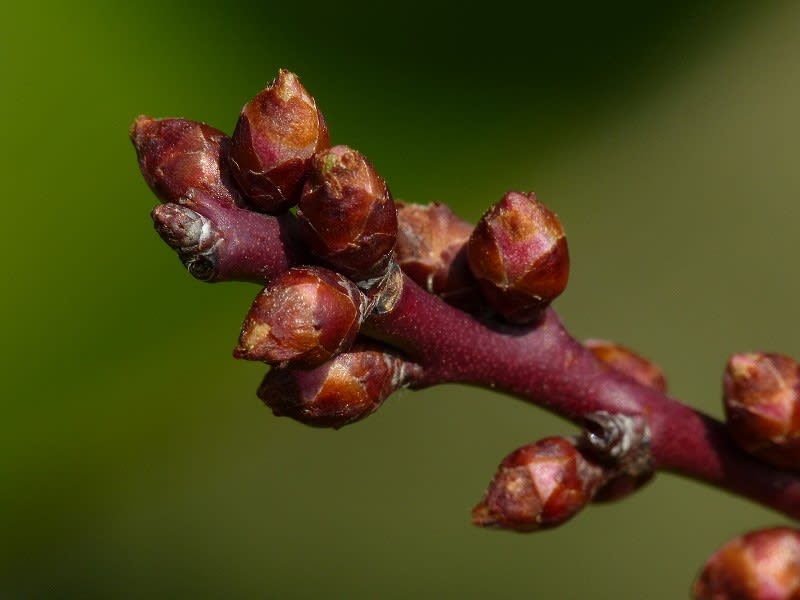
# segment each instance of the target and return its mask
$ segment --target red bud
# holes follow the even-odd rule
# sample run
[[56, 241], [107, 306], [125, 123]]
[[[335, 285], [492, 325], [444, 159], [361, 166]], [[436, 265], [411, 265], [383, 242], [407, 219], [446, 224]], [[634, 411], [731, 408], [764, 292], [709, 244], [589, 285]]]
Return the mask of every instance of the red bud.
[[304, 225], [312, 252], [335, 268], [354, 280], [362, 280], [381, 275], [385, 272], [391, 258], [397, 235], [397, 214], [391, 195], [385, 183], [362, 154], [345, 146], [337, 146], [318, 153], [312, 160], [297, 214], [298, 218]]
[[790, 357], [771, 353], [746, 353], [734, 355], [729, 359], [723, 381], [723, 396], [728, 428], [735, 441], [742, 449], [773, 465], [796, 469], [800, 468], [800, 365]]
[[565, 234], [556, 215], [536, 199], [535, 194], [509, 192], [481, 218], [468, 242], [468, 257], [470, 268], [477, 279], [486, 298], [495, 310], [510, 322], [524, 324], [533, 322], [539, 318], [542, 309], [563, 292], [567, 284], [569, 269], [569, 258]]
[[329, 145], [327, 125], [313, 98], [308, 93], [294, 74], [282, 69], [274, 82], [243, 107], [232, 138], [232, 145], [229, 158], [233, 173], [250, 206], [261, 211], [274, 213], [285, 210], [298, 202], [303, 180], [313, 154]]
[[589, 503], [605, 476], [602, 468], [586, 459], [570, 440], [562, 437], [550, 437], [517, 449], [503, 460], [482, 501], [473, 510], [473, 524], [485, 527], [492, 527], [526, 532], [560, 525], [572, 517]]
[[429, 292], [443, 298], [446, 302], [469, 312], [477, 312], [480, 308], [480, 296], [475, 279], [467, 265], [466, 244], [474, 227], [461, 219], [447, 205], [434, 203], [429, 205], [407, 204], [398, 204], [398, 233], [395, 257], [402, 270], [414, 281]]
[[776, 527], [746, 534], [727, 543], [713, 554], [704, 567], [693, 587], [693, 597], [698, 600], [795, 600], [800, 598], [800, 532], [786, 527]]
[[146, 181], [158, 198], [164, 202], [175, 202], [197, 191], [207, 193], [220, 203], [233, 204], [235, 194], [228, 182], [225, 170], [221, 168], [220, 157], [228, 141], [224, 133], [206, 124], [180, 118], [162, 119], [140, 116], [131, 127], [131, 135], [137, 154], [141, 171]]
[[257, 296], [250, 309], [243, 325], [238, 345], [234, 352], [235, 357], [275, 364], [290, 362], [298, 366], [311, 367], [321, 364], [336, 354], [349, 348], [355, 339], [364, 316], [365, 300], [355, 285], [340, 274], [318, 267], [291, 268], [278, 277]]
[[364, 418], [376, 410], [392, 392], [406, 384], [408, 379], [418, 367], [391, 354], [365, 345], [340, 354], [322, 365], [310, 370], [283, 368], [273, 368], [265, 377], [257, 394], [273, 411], [276, 416], [287, 416], [305, 424], [313, 426], [338, 428]]

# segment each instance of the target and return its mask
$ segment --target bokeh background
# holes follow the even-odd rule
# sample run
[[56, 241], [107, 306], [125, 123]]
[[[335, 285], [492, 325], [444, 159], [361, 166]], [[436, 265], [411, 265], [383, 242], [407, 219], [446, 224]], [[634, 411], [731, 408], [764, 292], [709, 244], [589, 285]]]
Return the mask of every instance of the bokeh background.
[[284, 66], [298, 72], [326, 114], [334, 139], [366, 152], [400, 199], [448, 202], [471, 221], [508, 189], [533, 190], [560, 214], [569, 236], [574, 267], [569, 290], [556, 305], [577, 337], [608, 337], [636, 348], [665, 367], [676, 395], [718, 416], [721, 370], [730, 352], [761, 349], [800, 355], [797, 319], [800, 195], [800, 2], [528, 3], [524, 9], [497, 2], [472, 9], [415, 1], [383, 6], [369, 2], [141, 2], [17, 3], [5, 8], [0, 25], [3, 211], [2, 375], [0, 437], [0, 597], [7, 598], [211, 597], [226, 598], [682, 598], [705, 557], [724, 540], [745, 530], [783, 522], [781, 516], [724, 493], [665, 474], [638, 495], [617, 505], [590, 508], [561, 529], [527, 536], [473, 529], [468, 515], [504, 454], [544, 435], [573, 432], [573, 426], [515, 400], [487, 391], [454, 386], [398, 395], [368, 420], [336, 432], [313, 430], [271, 415], [253, 394], [264, 368], [230, 359], [240, 321], [257, 289], [243, 284], [205, 285], [193, 280], [153, 231], [148, 214], [155, 201], [139, 175], [126, 128], [137, 114], [194, 117], [231, 132], [241, 106]]

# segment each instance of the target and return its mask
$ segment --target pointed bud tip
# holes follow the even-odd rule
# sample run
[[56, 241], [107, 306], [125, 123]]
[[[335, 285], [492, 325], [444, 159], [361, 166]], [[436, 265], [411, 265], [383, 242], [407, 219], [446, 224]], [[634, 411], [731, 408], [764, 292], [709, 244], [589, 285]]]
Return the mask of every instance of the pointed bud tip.
[[129, 135], [131, 140], [138, 149], [139, 141], [142, 136], [146, 135], [153, 130], [158, 120], [147, 115], [139, 115], [129, 127]]
[[474, 526], [485, 528], [497, 528], [497, 520], [492, 516], [486, 503], [485, 502], [481, 502], [473, 508], [471, 521]]

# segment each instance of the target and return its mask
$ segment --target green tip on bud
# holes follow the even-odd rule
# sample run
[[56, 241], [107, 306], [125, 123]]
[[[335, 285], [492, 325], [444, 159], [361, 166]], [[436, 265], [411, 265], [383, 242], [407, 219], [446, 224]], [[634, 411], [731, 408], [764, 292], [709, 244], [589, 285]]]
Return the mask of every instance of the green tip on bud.
[[775, 466], [800, 470], [800, 364], [790, 357], [773, 353], [744, 353], [734, 355], [729, 359], [723, 379], [723, 399], [728, 430], [738, 445], [747, 452]]
[[304, 424], [317, 427], [338, 428], [362, 419], [376, 411], [393, 392], [407, 384], [419, 367], [370, 345], [360, 345], [309, 371], [287, 368], [274, 368], [265, 377], [258, 391], [258, 395], [276, 416], [287, 416]]
[[237, 348], [233, 351], [236, 358], [259, 361], [274, 365], [288, 364], [308, 368], [319, 365], [352, 346], [366, 312], [366, 301], [356, 286], [340, 274], [318, 267], [302, 267], [291, 269], [279, 276], [256, 297], [244, 321]]
[[397, 212], [386, 184], [363, 155], [345, 146], [336, 146], [316, 154], [311, 163], [297, 213], [298, 220], [304, 227], [311, 250], [315, 255], [352, 279], [358, 281], [379, 277], [385, 273], [390, 263], [397, 236]]
[[785, 527], [777, 527], [748, 533], [729, 542], [716, 551], [708, 561], [693, 586], [692, 592], [694, 600], [795, 600], [800, 597], [800, 531]]
[[543, 309], [566, 289], [569, 271], [569, 257], [565, 234], [556, 215], [536, 199], [535, 193], [509, 192], [482, 217], [471, 236], [468, 245], [468, 257], [469, 265], [487, 300], [498, 313], [510, 322], [518, 324], [534, 323], [540, 316]]
[[502, 461], [482, 500], [473, 510], [473, 523], [477, 526], [527, 532], [558, 526], [570, 519], [588, 504], [605, 478], [604, 470], [584, 457], [572, 441], [563, 437], [549, 437], [515, 450]]
[[263, 212], [277, 213], [297, 204], [305, 175], [313, 154], [329, 146], [330, 142], [326, 123], [313, 98], [301, 84], [297, 76], [286, 70], [281, 70], [272, 84], [244, 106], [233, 135], [229, 159], [233, 174], [250, 207]]

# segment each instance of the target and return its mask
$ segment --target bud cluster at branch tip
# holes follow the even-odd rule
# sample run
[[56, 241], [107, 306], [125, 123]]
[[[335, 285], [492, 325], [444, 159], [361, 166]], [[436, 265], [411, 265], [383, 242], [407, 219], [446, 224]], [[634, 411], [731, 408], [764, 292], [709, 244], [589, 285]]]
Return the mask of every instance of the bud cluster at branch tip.
[[397, 234], [397, 212], [386, 184], [363, 155], [345, 146], [336, 146], [315, 155], [311, 163], [296, 216], [304, 227], [311, 251], [326, 263], [356, 281], [379, 277], [385, 273], [391, 260]]
[[549, 437], [517, 449], [506, 457], [501, 463], [481, 502], [472, 510], [473, 523], [478, 526], [528, 532], [558, 526], [570, 519], [589, 503], [606, 476], [603, 468], [587, 459], [580, 451], [572, 440], [562, 437]]
[[542, 309], [563, 292], [566, 287], [569, 273], [569, 257], [565, 234], [556, 215], [530, 193], [509, 192], [482, 217], [471, 236], [468, 245], [469, 265], [490, 305], [503, 317], [511, 323], [526, 324], [534, 322], [540, 317]]
[[305, 175], [312, 156], [330, 145], [327, 125], [314, 100], [301, 84], [297, 76], [282, 69], [273, 83], [244, 106], [232, 137], [229, 159], [233, 174], [245, 196], [249, 207], [265, 212], [277, 213], [297, 204]]
[[396, 260], [407, 276], [427, 291], [440, 297], [448, 303], [471, 313], [479, 312], [481, 305], [477, 283], [467, 264], [466, 243], [472, 232], [473, 226], [461, 219], [445, 204], [435, 203], [428, 205], [398, 203], [398, 236], [395, 251]]
[[772, 353], [744, 353], [733, 355], [728, 361], [723, 380], [723, 399], [728, 429], [739, 446], [747, 452], [771, 464], [787, 468], [800, 469], [800, 364], [788, 356]]
[[359, 342], [352, 349], [313, 369], [273, 368], [265, 377], [258, 391], [258, 395], [277, 416], [287, 416], [304, 424], [319, 427], [339, 428], [363, 418], [377, 410], [388, 396], [398, 389], [410, 383], [420, 370], [418, 366], [372, 344], [366, 345]]
[[245, 319], [234, 357], [259, 361], [275, 365], [288, 363], [307, 368], [319, 365], [352, 345], [367, 310], [366, 299], [354, 284], [342, 275], [320, 267], [298, 267], [289, 270], [278, 277], [256, 297]]
[[734, 539], [717, 550], [708, 561], [693, 586], [693, 597], [697, 600], [797, 600], [800, 596], [800, 532], [786, 527], [777, 527], [749, 533]]

